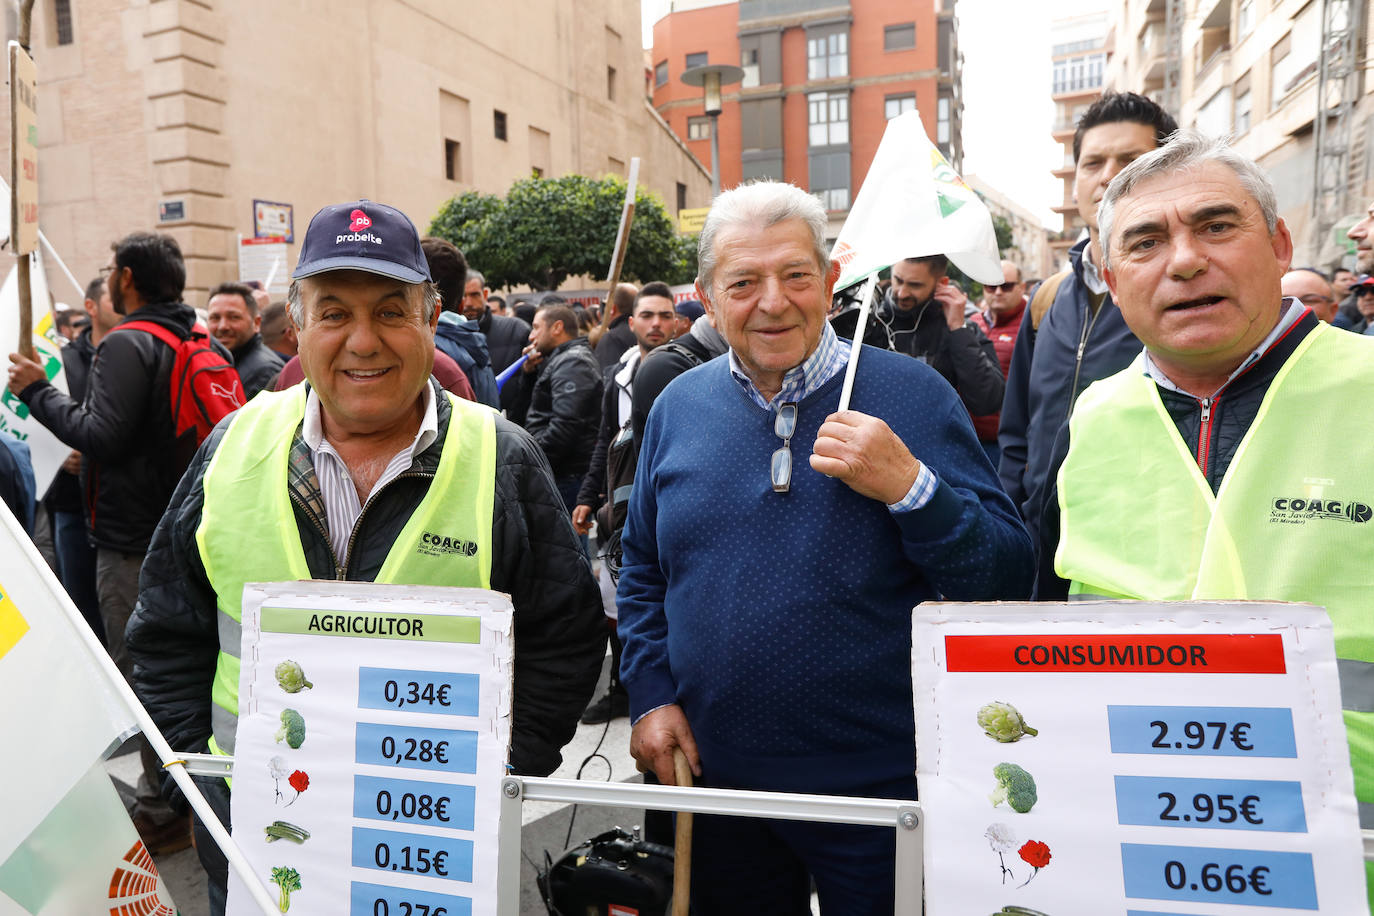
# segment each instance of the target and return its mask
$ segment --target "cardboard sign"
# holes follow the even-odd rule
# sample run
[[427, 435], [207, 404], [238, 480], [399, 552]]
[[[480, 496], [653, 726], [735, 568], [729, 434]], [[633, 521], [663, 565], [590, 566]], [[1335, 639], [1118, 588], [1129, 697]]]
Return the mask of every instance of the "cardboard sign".
[[[246, 586], [243, 601], [242, 660], [232, 799], [233, 835], [262, 878], [280, 887], [285, 905], [309, 913], [354, 914], [443, 912], [455, 916], [494, 912], [500, 789], [508, 749], [512, 667], [511, 608], [508, 596], [481, 590], [320, 581]], [[228, 913], [257, 913], [241, 885], [231, 876]]]
[[1366, 911], [1362, 851], [1330, 622], [1322, 609], [1286, 604], [1109, 602], [1065, 605], [921, 605], [914, 616], [913, 647], [919, 795], [926, 813], [925, 866], [927, 905], [933, 913], [1190, 914], [1297, 912], [1348, 914]]

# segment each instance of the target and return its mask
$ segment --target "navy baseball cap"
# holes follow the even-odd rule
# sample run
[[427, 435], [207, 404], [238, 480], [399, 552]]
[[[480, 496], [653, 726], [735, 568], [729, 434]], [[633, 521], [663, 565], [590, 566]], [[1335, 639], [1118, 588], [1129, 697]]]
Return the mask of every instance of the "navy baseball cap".
[[704, 308], [698, 300], [694, 299], [688, 299], [675, 303], [675, 310], [676, 314], [694, 321], [699, 318], [704, 314]]
[[312, 218], [303, 240], [297, 265], [292, 275], [295, 280], [334, 270], [356, 269], [410, 283], [418, 283], [431, 280], [428, 264], [421, 247], [419, 234], [408, 217], [396, 208], [364, 199], [325, 207]]

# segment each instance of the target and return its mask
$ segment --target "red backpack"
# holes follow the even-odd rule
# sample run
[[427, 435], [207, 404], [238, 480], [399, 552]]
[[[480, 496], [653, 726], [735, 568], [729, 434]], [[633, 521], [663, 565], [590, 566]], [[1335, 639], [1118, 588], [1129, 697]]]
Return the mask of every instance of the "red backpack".
[[207, 437], [218, 421], [244, 404], [244, 394], [240, 378], [233, 365], [211, 346], [208, 331], [199, 323], [195, 324], [186, 338], [155, 322], [135, 320], [122, 323], [113, 330], [140, 330], [151, 334], [171, 347], [176, 352], [169, 382], [169, 402], [178, 438], [193, 429], [197, 446]]

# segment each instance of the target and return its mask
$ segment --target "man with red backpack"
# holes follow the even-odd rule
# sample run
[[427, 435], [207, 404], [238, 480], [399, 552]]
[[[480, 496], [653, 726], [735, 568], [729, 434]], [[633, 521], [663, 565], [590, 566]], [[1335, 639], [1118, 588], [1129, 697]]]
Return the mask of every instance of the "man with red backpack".
[[[97, 549], [97, 593], [110, 654], [127, 680], [133, 670], [125, 642], [125, 628], [138, 594], [139, 573], [151, 536], [200, 440], [231, 404], [242, 403], [242, 388], [227, 351], [196, 324], [195, 310], [181, 301], [186, 271], [178, 244], [169, 236], [139, 232], [114, 242], [112, 260], [104, 270], [113, 307], [124, 319], [99, 343], [91, 369], [84, 401], [74, 400], [50, 384], [42, 366], [17, 354], [10, 354], [9, 389], [27, 405], [35, 418], [61, 441], [82, 453], [81, 484], [90, 537]], [[166, 852], [190, 845], [189, 824], [158, 797], [160, 763], [140, 735], [143, 766], [133, 818], [151, 853]], [[207, 414], [205, 421], [187, 425], [195, 414]]]

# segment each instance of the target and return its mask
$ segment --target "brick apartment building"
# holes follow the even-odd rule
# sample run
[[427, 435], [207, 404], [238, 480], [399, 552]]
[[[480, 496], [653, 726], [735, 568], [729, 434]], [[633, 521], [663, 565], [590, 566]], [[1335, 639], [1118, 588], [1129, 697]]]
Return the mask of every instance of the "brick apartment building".
[[654, 24], [650, 80], [653, 106], [702, 162], [710, 162], [710, 119], [705, 115], [702, 90], [682, 83], [681, 72], [706, 63], [739, 65], [746, 72], [742, 83], [725, 87], [723, 111], [719, 118], [722, 189], [759, 176], [786, 179], [819, 195], [831, 212], [831, 234], [836, 234], [879, 146], [887, 119], [916, 107], [929, 134], [958, 170], [961, 163], [961, 57], [957, 45], [956, 0], [856, 0], [846, 3], [833, 0], [673, 0], [669, 12]]

